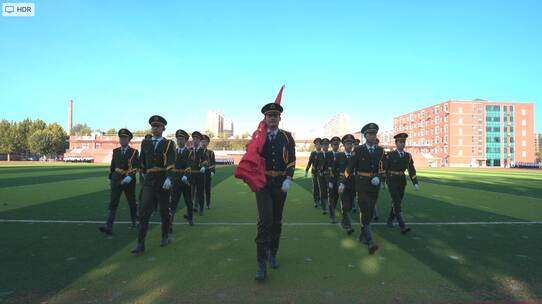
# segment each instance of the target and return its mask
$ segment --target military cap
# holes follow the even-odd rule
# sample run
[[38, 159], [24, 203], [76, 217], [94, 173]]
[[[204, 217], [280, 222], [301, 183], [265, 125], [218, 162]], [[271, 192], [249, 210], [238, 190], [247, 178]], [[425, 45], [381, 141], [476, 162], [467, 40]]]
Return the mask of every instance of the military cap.
[[205, 141], [210, 142], [210, 137], [208, 135], [204, 134], [202, 136], [202, 140], [207, 140]]
[[192, 138], [197, 138], [201, 140], [202, 138], [202, 134], [200, 132], [196, 131], [195, 130], [192, 134]]
[[335, 143], [335, 142], [339, 143], [341, 142], [341, 138], [337, 136], [333, 136], [335, 137], [332, 137], [330, 141], [332, 142], [330, 143]]
[[378, 125], [375, 123], [368, 123], [361, 129], [361, 133], [365, 134], [366, 133], [377, 133], [379, 129]]
[[133, 138], [133, 134], [127, 129], [125, 128], [121, 128], [118, 132], [118, 137], [127, 137], [131, 140]]
[[316, 138], [315, 138], [313, 142], [314, 144], [319, 143], [321, 143], [322, 139], [318, 137]]
[[185, 131], [181, 129], [180, 129], [176, 131], [175, 136], [176, 137], [185, 137], [183, 138], [188, 139], [190, 137], [188, 133]]
[[274, 103], [269, 103], [264, 106], [263, 106], [261, 110], [262, 114], [266, 114], [270, 112], [275, 112], [282, 113], [283, 111], [283, 109], [281, 105], [273, 102]]
[[408, 134], [406, 133], [398, 133], [400, 134], [396, 134], [394, 137], [394, 139], [399, 140], [406, 140], [408, 138]]
[[342, 142], [343, 144], [348, 143], [353, 143], [355, 140], [354, 136], [351, 134], [347, 134], [342, 137]]
[[157, 125], [155, 124], [166, 126], [167, 124], [167, 123], [166, 119], [158, 115], [154, 115], [149, 118], [149, 124], [152, 125]]
[[322, 144], [329, 144], [330, 142], [328, 138], [323, 138], [321, 141]]

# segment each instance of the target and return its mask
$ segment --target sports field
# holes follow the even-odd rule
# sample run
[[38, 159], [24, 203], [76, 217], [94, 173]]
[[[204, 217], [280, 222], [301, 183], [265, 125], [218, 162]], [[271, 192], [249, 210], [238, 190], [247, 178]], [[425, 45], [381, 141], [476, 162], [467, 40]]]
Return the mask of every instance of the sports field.
[[[417, 192], [408, 184], [404, 207], [407, 221], [414, 230], [407, 237], [379, 222], [373, 229], [380, 250], [372, 257], [357, 240], [359, 224], [353, 236], [347, 236], [338, 225], [330, 224], [327, 217], [312, 206], [311, 180], [298, 171], [286, 203], [278, 270], [268, 269], [268, 280], [263, 284], [253, 281], [256, 268], [254, 241], [256, 214], [255, 197], [246, 186], [232, 175], [233, 167], [220, 167], [214, 179], [213, 204], [203, 217], [195, 216], [196, 226], [190, 227], [177, 216], [172, 244], [159, 248], [160, 228], [154, 224], [148, 234], [146, 252], [139, 257], [129, 254], [136, 242], [136, 231], [129, 229], [127, 204], [122, 197], [113, 237], [106, 237], [96, 229], [104, 222], [108, 200], [107, 166], [94, 165], [57, 165], [25, 166], [1, 165], [0, 173], [0, 303], [482, 303], [538, 302], [542, 300], [542, 171], [419, 169], [421, 191]], [[389, 211], [389, 196], [386, 189], [378, 199], [381, 218]]]

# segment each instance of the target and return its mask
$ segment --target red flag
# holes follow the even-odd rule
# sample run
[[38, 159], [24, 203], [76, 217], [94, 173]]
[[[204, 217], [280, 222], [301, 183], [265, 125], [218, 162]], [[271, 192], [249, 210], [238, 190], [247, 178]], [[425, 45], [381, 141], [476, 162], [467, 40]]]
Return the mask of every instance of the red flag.
[[[235, 177], [243, 180], [250, 188], [252, 192], [257, 192], [263, 189], [266, 183], [265, 168], [265, 160], [261, 155], [267, 136], [267, 129], [264, 119], [259, 124], [256, 130], [252, 133], [252, 138], [247, 145], [246, 151], [234, 173]], [[284, 85], [280, 89], [274, 103], [280, 104], [281, 102]]]

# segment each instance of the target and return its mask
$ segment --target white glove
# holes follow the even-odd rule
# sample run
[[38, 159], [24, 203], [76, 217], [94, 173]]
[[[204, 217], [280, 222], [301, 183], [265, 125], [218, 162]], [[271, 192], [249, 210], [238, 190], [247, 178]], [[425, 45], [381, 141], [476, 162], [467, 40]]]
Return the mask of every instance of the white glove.
[[384, 190], [386, 187], [385, 183], [381, 183], [381, 190]]
[[330, 182], [329, 181], [328, 186], [329, 189], [333, 189], [333, 184], [334, 183]]
[[182, 176], [181, 181], [186, 184], [188, 185], [189, 184], [187, 176]]
[[108, 186], [111, 187], [112, 185], [111, 179], [108, 179]]
[[200, 170], [201, 173], [205, 173], [206, 169], [205, 167], [202, 167]]
[[307, 178], [308, 176], [308, 171], [305, 171], [304, 177]]
[[420, 188], [419, 184], [415, 184], [414, 186], [416, 191], [419, 191], [420, 189]]
[[168, 178], [167, 177], [163, 184], [163, 187], [161, 187], [165, 190], [169, 190], [171, 187], [171, 180]]
[[345, 185], [342, 183], [340, 183], [338, 187], [338, 191], [339, 193], [343, 193], [345, 188]]
[[281, 190], [284, 192], [288, 192], [289, 189], [291, 184], [291, 180], [287, 178], [287, 180], [286, 178], [282, 184]]
[[214, 177], [215, 173], [213, 172], [211, 172], [211, 177]]
[[121, 181], [121, 185], [129, 184], [132, 180], [132, 177], [131, 176], [127, 176]]
[[376, 176], [371, 179], [371, 184], [374, 186], [378, 186], [380, 184], [380, 180], [379, 177]]
[[141, 175], [142, 179], [146, 179], [145, 178], [147, 174], [143, 173]]

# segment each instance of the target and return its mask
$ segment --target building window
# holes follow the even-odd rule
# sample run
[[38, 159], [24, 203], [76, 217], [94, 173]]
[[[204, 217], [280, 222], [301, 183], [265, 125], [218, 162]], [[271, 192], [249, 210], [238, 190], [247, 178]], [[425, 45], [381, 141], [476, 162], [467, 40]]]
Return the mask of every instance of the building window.
[[461, 114], [463, 113], [463, 108], [461, 107], [458, 108], [458, 113]]
[[526, 121], [524, 118], [522, 121], [522, 126], [526, 126]]
[[525, 147], [526, 147], [526, 142], [524, 139], [522, 142], [522, 146]]
[[458, 139], [458, 145], [461, 146], [463, 145], [463, 139], [459, 138], [461, 139]]
[[526, 114], [526, 110], [525, 109], [521, 109], [523, 110], [521, 111], [523, 116], [527, 115]]
[[526, 136], [526, 130], [522, 130], [522, 136]]
[[463, 124], [463, 118], [459, 118], [458, 120], [458, 124]]
[[460, 149], [459, 148], [458, 153], [459, 156], [463, 156], [463, 151], [464, 150]]
[[463, 130], [464, 129], [460, 128], [459, 127], [458, 132], [459, 135], [463, 135]]
[[527, 156], [526, 151], [522, 151], [522, 157], [526, 157]]
[[444, 143], [448, 143], [448, 137], [446, 134], [444, 137]]

